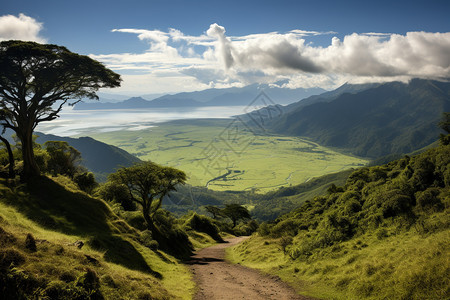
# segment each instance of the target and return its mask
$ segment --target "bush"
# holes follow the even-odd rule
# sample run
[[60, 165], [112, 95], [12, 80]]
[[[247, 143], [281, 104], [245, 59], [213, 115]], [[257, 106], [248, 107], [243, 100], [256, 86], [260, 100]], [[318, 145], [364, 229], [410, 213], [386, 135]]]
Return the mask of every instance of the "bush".
[[122, 206], [125, 211], [133, 211], [137, 209], [135, 204], [132, 200], [129, 193], [128, 189], [125, 185], [121, 184], [111, 183], [113, 182], [107, 182], [99, 187], [96, 193], [99, 197], [105, 200], [110, 202], [114, 201], [118, 203]]
[[94, 174], [91, 172], [83, 172], [85, 173], [80, 173], [75, 175], [74, 178], [74, 182], [78, 185], [81, 190], [89, 194], [92, 194], [93, 190], [98, 186], [98, 184], [95, 179]]
[[414, 204], [414, 199], [408, 196], [403, 194], [398, 190], [390, 190], [383, 195], [385, 196], [384, 201], [382, 205], [383, 215], [385, 218], [389, 217], [393, 217], [397, 216], [401, 214], [406, 214], [411, 212], [411, 209]]
[[239, 224], [235, 230], [236, 234], [241, 236], [244, 235], [248, 236], [257, 231], [257, 230], [259, 226], [258, 224], [255, 220], [251, 220], [250, 222], [244, 223]]
[[260, 236], [268, 236], [271, 232], [271, 227], [268, 223], [264, 222], [260, 224], [257, 231]]
[[159, 243], [155, 240], [153, 239], [152, 234], [150, 230], [145, 230], [141, 232], [140, 237], [140, 242], [145, 246], [154, 251], [158, 250], [159, 246]]
[[159, 244], [159, 248], [173, 255], [178, 257], [185, 258], [189, 257], [192, 253], [193, 247], [186, 233], [183, 229], [179, 227], [176, 220], [173, 215], [169, 212], [165, 210], [161, 209], [156, 212], [153, 220], [157, 231], [152, 233], [153, 237]]
[[191, 229], [208, 234], [210, 236], [215, 240], [219, 242], [223, 242], [223, 240], [219, 233], [219, 230], [217, 226], [212, 223], [212, 220], [205, 216], [194, 213], [185, 223], [184, 226]]
[[291, 245], [292, 245], [293, 239], [291, 236], [284, 236], [280, 238], [279, 243], [280, 246], [285, 256], [287, 253], [287, 247]]
[[417, 192], [416, 194], [416, 198], [417, 204], [420, 209], [425, 210], [430, 208], [433, 209], [438, 210], [438, 211], [443, 209], [443, 205], [440, 199], [439, 200], [440, 189], [436, 188], [428, 188], [428, 189], [422, 192]]

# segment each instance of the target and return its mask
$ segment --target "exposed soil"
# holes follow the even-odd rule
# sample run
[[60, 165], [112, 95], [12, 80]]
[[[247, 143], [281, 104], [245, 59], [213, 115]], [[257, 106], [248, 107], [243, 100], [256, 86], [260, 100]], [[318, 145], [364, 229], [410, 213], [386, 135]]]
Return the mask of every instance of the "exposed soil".
[[197, 292], [194, 296], [193, 300], [244, 299], [267, 299], [280, 300], [284, 299], [289, 300], [299, 299], [304, 300], [312, 298], [297, 295], [293, 289], [283, 282], [278, 277], [263, 274], [256, 270], [239, 265], [228, 263], [225, 259], [225, 248], [238, 244], [247, 237], [238, 237], [236, 238], [228, 239], [227, 242], [202, 249], [196, 252], [189, 263], [197, 286]]

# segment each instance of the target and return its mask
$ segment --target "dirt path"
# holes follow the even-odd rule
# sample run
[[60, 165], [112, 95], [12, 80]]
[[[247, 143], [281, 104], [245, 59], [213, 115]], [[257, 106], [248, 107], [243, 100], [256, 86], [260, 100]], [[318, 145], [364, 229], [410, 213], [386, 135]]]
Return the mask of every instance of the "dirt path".
[[299, 296], [286, 284], [276, 277], [262, 274], [256, 270], [239, 265], [232, 264], [225, 261], [225, 249], [238, 243], [244, 240], [246, 237], [238, 237], [227, 240], [228, 243], [219, 244], [197, 251], [191, 262], [189, 262], [198, 290], [193, 299], [198, 300], [239, 299], [247, 299], [251, 300], [258, 299], [290, 300], [297, 299], [310, 299], [310, 298]]

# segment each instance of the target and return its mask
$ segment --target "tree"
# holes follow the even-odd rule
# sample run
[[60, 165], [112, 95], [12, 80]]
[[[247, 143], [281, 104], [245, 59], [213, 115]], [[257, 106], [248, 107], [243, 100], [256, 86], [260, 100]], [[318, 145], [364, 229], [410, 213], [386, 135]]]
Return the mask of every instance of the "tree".
[[53, 173], [54, 177], [58, 174], [66, 175], [73, 179], [74, 175], [78, 171], [79, 167], [79, 163], [81, 160], [81, 154], [78, 150], [71, 146], [67, 142], [61, 141], [48, 141], [44, 143], [44, 147], [49, 155], [49, 159], [47, 163], [47, 167], [49, 171]]
[[236, 227], [238, 221], [244, 219], [250, 219], [251, 217], [249, 211], [244, 207], [238, 204], [227, 204], [223, 210], [222, 209], [223, 214], [232, 220], [233, 224], [233, 228]]
[[143, 216], [150, 230], [156, 235], [159, 233], [154, 224], [153, 217], [162, 204], [163, 198], [172, 191], [176, 190], [176, 186], [180, 184], [184, 184], [186, 180], [186, 175], [183, 171], [170, 167], [165, 167], [149, 161], [136, 164], [130, 167], [122, 167], [116, 172], [109, 175], [108, 180], [117, 184], [122, 184], [126, 186], [132, 200], [141, 205]]
[[450, 143], [450, 112], [444, 112], [443, 115], [443, 117], [439, 125], [446, 133], [447, 134], [441, 134], [440, 139], [442, 145], [449, 145]]
[[132, 211], [136, 210], [136, 203], [131, 200], [130, 194], [127, 186], [123, 184], [117, 184], [113, 182], [109, 181], [100, 186], [96, 193], [99, 197], [107, 201], [114, 201], [118, 203], [122, 206], [125, 211]]
[[2, 41], [0, 45], [0, 124], [15, 131], [22, 144], [22, 153], [24, 165], [23, 176], [25, 180], [40, 173], [39, 168], [35, 162], [32, 144], [32, 135], [34, 130], [39, 123], [56, 119], [65, 104], [74, 105], [84, 97], [91, 99], [98, 99], [96, 92], [100, 88], [120, 86], [120, 76], [89, 57], [70, 52], [67, 48], [60, 46], [39, 44], [34, 42], [14, 41]]
[[94, 174], [91, 172], [82, 172], [84, 173], [79, 173], [74, 176], [73, 180], [78, 186], [81, 190], [89, 194], [92, 194], [94, 190], [98, 185], [98, 183], [96, 182]]
[[214, 220], [218, 218], [216, 217], [223, 216], [222, 210], [218, 207], [217, 206], [207, 205], [208, 206], [204, 206], [205, 210], [211, 214], [212, 214]]
[[[9, 178], [13, 178], [15, 177], [15, 173], [14, 169], [15, 165], [14, 155], [13, 154], [12, 149], [8, 140], [2, 136], [0, 134], [0, 141], [5, 145], [8, 155], [9, 166], [8, 169], [8, 176]], [[4, 134], [4, 129], [2, 134]]]
[[442, 129], [448, 134], [450, 134], [450, 112], [444, 112], [443, 115], [443, 117], [440, 123], [439, 124]]

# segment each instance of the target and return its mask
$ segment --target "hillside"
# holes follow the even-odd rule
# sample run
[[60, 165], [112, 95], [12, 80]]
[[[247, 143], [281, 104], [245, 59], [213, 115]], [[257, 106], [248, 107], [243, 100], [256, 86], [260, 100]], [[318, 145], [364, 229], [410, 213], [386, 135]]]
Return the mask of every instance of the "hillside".
[[295, 102], [285, 106], [283, 109], [286, 112], [294, 111], [306, 106], [317, 103], [324, 102], [330, 102], [334, 100], [341, 95], [346, 93], [351, 94], [355, 94], [368, 89], [378, 87], [380, 83], [356, 84], [350, 84], [346, 83], [338, 88], [337, 89], [308, 97], [297, 102]]
[[138, 158], [119, 148], [111, 145], [106, 144], [89, 137], [72, 138], [68, 137], [63, 137], [52, 135], [48, 135], [41, 133], [37, 133], [38, 137], [36, 143], [43, 144], [47, 141], [64, 141], [79, 151], [82, 156], [82, 160], [81, 164], [96, 175], [96, 179], [100, 181], [105, 181], [107, 175], [114, 172], [119, 167], [124, 166], [126, 167], [140, 161]]
[[[29, 299], [34, 296], [47, 299], [148, 299], [189, 298], [193, 288], [188, 270], [175, 258], [157, 249], [151, 245], [145, 233], [132, 227], [114, 213], [106, 202], [89, 196], [79, 191], [75, 185], [63, 177], [52, 179], [42, 177], [27, 185], [11, 185], [4, 181], [0, 181], [0, 299]], [[26, 236], [30, 234], [35, 241], [36, 249], [32, 249], [34, 243]], [[85, 246], [79, 247], [77, 241], [82, 241]]]
[[440, 133], [438, 124], [443, 112], [450, 110], [450, 83], [427, 80], [415, 79], [407, 84], [396, 82], [387, 83], [364, 89], [355, 93], [342, 93], [330, 102], [316, 100], [313, 104], [305, 106], [295, 107], [272, 121], [272, 130], [281, 134], [307, 137], [322, 145], [340, 148], [359, 156], [374, 158], [396, 153], [408, 153], [431, 144]]
[[277, 275], [307, 295], [328, 299], [449, 299], [450, 292], [448, 256], [450, 235], [449, 209], [450, 205], [450, 145], [443, 145], [412, 157], [408, 156], [385, 165], [358, 169], [351, 174], [343, 186], [331, 185], [326, 194], [309, 199], [300, 207], [270, 223], [260, 225], [258, 235], [229, 251], [229, 258], [235, 262]]

